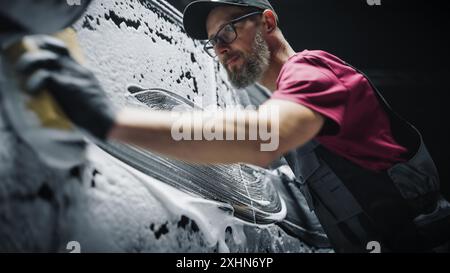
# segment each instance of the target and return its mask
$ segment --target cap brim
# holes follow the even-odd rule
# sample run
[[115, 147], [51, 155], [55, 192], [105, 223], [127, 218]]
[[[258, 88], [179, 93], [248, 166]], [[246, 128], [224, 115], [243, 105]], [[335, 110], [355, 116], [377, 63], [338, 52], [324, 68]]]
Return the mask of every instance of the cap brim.
[[225, 5], [232, 6], [236, 6], [247, 7], [247, 4], [243, 4], [233, 3], [218, 1], [196, 1], [189, 4], [185, 9], [183, 13], [183, 22], [184, 28], [187, 34], [192, 38], [200, 40], [204, 40], [208, 39], [208, 36], [206, 28], [206, 21], [208, 16], [212, 9], [216, 7]]

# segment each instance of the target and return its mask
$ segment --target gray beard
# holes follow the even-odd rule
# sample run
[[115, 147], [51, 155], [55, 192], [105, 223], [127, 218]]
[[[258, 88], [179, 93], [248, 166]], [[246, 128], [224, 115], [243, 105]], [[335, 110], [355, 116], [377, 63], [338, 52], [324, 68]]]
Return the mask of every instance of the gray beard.
[[239, 68], [232, 71], [225, 66], [229, 79], [234, 88], [240, 89], [244, 88], [255, 83], [260, 80], [261, 77], [268, 67], [269, 63], [270, 56], [270, 52], [267, 44], [265, 40], [263, 39], [261, 31], [258, 31], [253, 42], [252, 53], [248, 55], [241, 55], [244, 61], [243, 65]]

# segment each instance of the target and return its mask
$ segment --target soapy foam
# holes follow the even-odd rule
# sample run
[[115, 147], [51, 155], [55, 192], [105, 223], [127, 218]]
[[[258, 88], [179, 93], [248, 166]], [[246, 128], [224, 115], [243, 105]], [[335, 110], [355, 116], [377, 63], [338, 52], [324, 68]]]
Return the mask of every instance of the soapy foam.
[[229, 252], [229, 248], [225, 242], [226, 228], [231, 227], [233, 239], [236, 244], [245, 244], [246, 240], [245, 234], [243, 230], [244, 223], [233, 216], [233, 208], [227, 204], [201, 198], [178, 190], [162, 182], [158, 181], [135, 169], [117, 159], [95, 146], [91, 146], [87, 153], [91, 155], [100, 153], [102, 157], [106, 157], [110, 160], [136, 177], [153, 196], [160, 201], [163, 206], [172, 214], [174, 219], [178, 219], [183, 215], [195, 221], [202, 232], [209, 247], [217, 245], [219, 252]]

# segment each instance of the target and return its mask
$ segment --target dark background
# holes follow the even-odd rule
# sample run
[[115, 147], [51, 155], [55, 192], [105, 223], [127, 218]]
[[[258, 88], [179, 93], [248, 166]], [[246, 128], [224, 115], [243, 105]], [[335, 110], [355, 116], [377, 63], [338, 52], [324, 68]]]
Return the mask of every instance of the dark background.
[[[446, 1], [429, 0], [425, 1], [381, 0], [381, 5], [369, 5], [366, 0], [271, 0], [280, 20], [280, 27], [295, 51], [319, 49], [330, 52], [365, 72], [374, 82], [390, 103], [393, 108], [412, 123], [422, 132], [426, 144], [436, 163], [440, 173], [442, 189], [446, 197], [450, 200], [450, 173], [449, 169], [450, 137], [446, 110], [450, 109], [446, 99], [450, 90], [450, 70], [448, 65], [450, 60], [449, 24], [450, 6]], [[182, 11], [189, 0], [168, 0]]]

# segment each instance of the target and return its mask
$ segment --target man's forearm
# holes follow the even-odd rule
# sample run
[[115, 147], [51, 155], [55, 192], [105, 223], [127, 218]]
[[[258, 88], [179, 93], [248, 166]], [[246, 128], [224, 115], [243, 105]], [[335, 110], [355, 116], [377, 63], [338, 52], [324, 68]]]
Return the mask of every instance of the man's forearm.
[[[118, 114], [116, 123], [109, 135], [109, 139], [132, 144], [179, 159], [197, 163], [234, 163], [241, 162], [264, 166], [270, 163], [274, 156], [273, 152], [261, 151], [261, 145], [264, 141], [259, 138], [250, 141], [249, 132], [251, 128], [256, 128], [260, 118], [256, 111], [243, 110], [239, 113], [220, 114], [214, 115], [206, 119], [200, 117], [201, 112], [189, 112], [183, 113], [129, 109], [125, 109]], [[217, 129], [223, 129], [222, 139], [207, 140], [205, 137], [195, 138], [195, 132], [203, 132], [205, 123]], [[174, 135], [174, 127], [189, 131], [190, 139], [177, 140]], [[238, 131], [245, 132], [244, 140], [238, 140]], [[194, 122], [199, 120], [203, 122]], [[234, 118], [237, 116], [242, 118]]]

